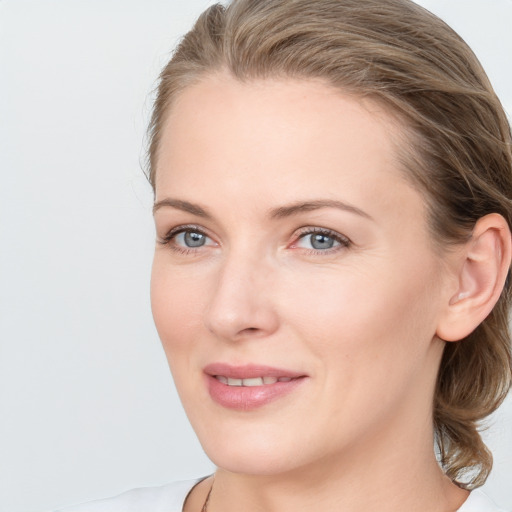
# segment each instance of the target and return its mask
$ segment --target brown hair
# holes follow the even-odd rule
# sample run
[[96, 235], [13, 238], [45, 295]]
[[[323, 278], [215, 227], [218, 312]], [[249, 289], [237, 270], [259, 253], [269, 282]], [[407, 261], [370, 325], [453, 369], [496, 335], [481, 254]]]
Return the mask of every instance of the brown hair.
[[[208, 74], [224, 70], [240, 80], [270, 77], [319, 78], [343, 91], [377, 100], [400, 118], [407, 128], [407, 142], [400, 152], [401, 161], [408, 175], [425, 195], [433, 237], [439, 245], [460, 243], [467, 240], [477, 220], [488, 213], [500, 213], [512, 227], [512, 160], [510, 127], [503, 109], [475, 55], [458, 35], [440, 19], [409, 0], [234, 0], [227, 8], [217, 4], [206, 10], [181, 42], [161, 75], [149, 132], [149, 178], [154, 188], [161, 133], [169, 107], [181, 90]], [[510, 388], [512, 376], [510, 339], [507, 320], [511, 297], [510, 279], [496, 306], [484, 322], [462, 342], [447, 343], [442, 359], [434, 400], [434, 424], [441, 465], [449, 477], [463, 487], [472, 488], [483, 484], [492, 466], [492, 456], [482, 441], [477, 429], [479, 422], [499, 406]]]

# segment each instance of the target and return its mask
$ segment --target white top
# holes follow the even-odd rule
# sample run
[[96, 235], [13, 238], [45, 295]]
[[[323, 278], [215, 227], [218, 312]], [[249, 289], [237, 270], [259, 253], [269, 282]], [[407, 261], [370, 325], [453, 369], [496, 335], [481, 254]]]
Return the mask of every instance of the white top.
[[[67, 508], [59, 512], [182, 512], [185, 499], [190, 491], [199, 480], [190, 480], [172, 483], [162, 486], [133, 489], [114, 497], [95, 501]], [[468, 499], [457, 512], [507, 512], [500, 509], [481, 491], [475, 490], [470, 495]]]

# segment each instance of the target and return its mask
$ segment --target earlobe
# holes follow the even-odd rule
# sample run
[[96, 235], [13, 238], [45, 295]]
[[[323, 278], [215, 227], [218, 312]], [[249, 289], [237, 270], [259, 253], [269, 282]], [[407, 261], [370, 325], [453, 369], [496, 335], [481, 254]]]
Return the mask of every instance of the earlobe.
[[438, 325], [437, 336], [446, 341], [458, 341], [469, 335], [489, 314], [498, 300], [505, 283], [510, 266], [512, 248], [511, 233], [507, 222], [501, 215], [493, 213], [481, 218], [476, 224], [470, 240], [465, 244], [458, 267], [457, 284], [456, 292], [451, 295], [446, 309]]

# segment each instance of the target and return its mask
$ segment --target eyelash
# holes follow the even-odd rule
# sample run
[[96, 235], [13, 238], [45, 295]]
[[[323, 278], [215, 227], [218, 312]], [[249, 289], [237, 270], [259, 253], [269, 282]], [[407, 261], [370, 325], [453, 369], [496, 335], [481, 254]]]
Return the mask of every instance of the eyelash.
[[[352, 242], [346, 237], [334, 231], [325, 228], [313, 227], [305, 227], [300, 230], [295, 239], [292, 246], [296, 244], [302, 239], [308, 236], [318, 234], [331, 238], [340, 244], [337, 246], [323, 250], [317, 249], [309, 249], [301, 248], [302, 251], [309, 255], [321, 256], [334, 253], [351, 246]], [[210, 239], [206, 232], [198, 226], [192, 225], [181, 225], [172, 229], [162, 238], [157, 242], [163, 245], [168, 245], [174, 251], [180, 254], [194, 254], [205, 246], [194, 248], [186, 248], [172, 243], [176, 236], [183, 233], [192, 232], [200, 234]]]

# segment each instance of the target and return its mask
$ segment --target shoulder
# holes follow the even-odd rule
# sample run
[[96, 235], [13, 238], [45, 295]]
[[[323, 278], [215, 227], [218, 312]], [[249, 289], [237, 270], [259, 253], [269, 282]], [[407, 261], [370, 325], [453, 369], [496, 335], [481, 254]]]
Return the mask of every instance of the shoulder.
[[200, 480], [189, 480], [185, 481], [175, 482], [165, 485], [157, 487], [136, 488], [110, 498], [98, 500], [66, 508], [55, 512], [139, 512], [143, 511], [148, 512], [181, 512], [183, 507], [184, 502], [189, 492]]
[[484, 493], [478, 490], [473, 490], [466, 501], [463, 505], [457, 512], [507, 512], [503, 510], [498, 508], [491, 499], [487, 497]]

